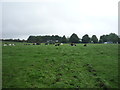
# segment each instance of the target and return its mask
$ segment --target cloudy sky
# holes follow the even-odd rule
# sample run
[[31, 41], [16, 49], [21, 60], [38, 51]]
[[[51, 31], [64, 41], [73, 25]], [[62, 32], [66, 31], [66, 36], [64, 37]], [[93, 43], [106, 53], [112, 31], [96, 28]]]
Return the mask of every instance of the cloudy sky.
[[83, 35], [87, 34], [91, 37], [93, 35], [97, 35], [98, 39], [101, 35], [105, 34], [114, 33], [118, 34], [118, 1], [120, 0], [38, 0], [24, 0], [24, 2], [20, 2], [23, 0], [18, 0], [18, 2], [12, 0], [11, 2], [7, 0], [5, 0], [1, 3], [0, 4], [0, 8], [2, 8], [2, 38], [15, 38], [26, 39], [31, 35], [36, 35], [34, 36], [41, 35], [58, 35], [62, 36], [64, 35], [69, 36], [73, 33], [76, 33], [81, 39]]

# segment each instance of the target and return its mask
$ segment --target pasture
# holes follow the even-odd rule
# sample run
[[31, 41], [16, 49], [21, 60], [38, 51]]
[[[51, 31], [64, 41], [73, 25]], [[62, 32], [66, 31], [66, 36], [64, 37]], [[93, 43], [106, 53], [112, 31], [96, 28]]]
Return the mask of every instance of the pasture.
[[16, 46], [3, 46], [2, 49], [2, 80], [3, 88], [118, 88], [118, 44], [88, 44], [87, 47], [84, 47], [83, 44], [77, 44], [77, 46], [70, 46], [66, 44], [60, 46], [48, 45], [40, 44], [42, 45], [23, 45], [23, 43], [16, 43], [15, 42]]

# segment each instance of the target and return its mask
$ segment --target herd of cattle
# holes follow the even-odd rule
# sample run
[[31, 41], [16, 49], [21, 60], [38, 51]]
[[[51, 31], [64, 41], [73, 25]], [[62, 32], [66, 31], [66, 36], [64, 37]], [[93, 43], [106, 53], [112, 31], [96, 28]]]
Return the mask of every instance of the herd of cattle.
[[[2, 45], [4, 46], [16, 46], [16, 44], [9, 44], [5, 43], [5, 44]], [[39, 43], [35, 43], [31, 44], [27, 43], [23, 45], [42, 45]], [[62, 43], [58, 43], [54, 44], [54, 46], [59, 46], [64, 44]], [[74, 43], [71, 43], [68, 45], [73, 46], [78, 46]], [[49, 43], [45, 43], [45, 45], [49, 45]], [[87, 44], [82, 45], [85, 46], [87, 46]]]
[[17, 46], [14, 44], [9, 44], [5, 43], [5, 44], [2, 45], [4, 46]]

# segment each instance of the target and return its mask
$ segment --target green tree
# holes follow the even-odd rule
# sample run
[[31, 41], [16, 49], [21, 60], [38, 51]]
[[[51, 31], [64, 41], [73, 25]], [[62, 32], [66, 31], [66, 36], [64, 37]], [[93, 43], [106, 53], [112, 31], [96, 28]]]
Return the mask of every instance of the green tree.
[[90, 42], [90, 38], [88, 34], [87, 34], [83, 36], [82, 39], [82, 43], [89, 43]]
[[69, 41], [69, 42], [74, 43], [79, 43], [79, 39], [77, 35], [77, 34], [74, 33], [70, 36]]
[[36, 37], [34, 36], [29, 36], [29, 39], [28, 37], [27, 42], [32, 43], [36, 42]]
[[91, 39], [92, 42], [93, 40], [93, 43], [98, 43], [98, 37], [97, 39], [96, 35], [93, 35]]
[[100, 38], [99, 43], [103, 43], [103, 40], [101, 39]]
[[104, 35], [100, 36], [100, 39], [103, 43], [108, 41], [108, 35]]
[[120, 38], [114, 33], [110, 33], [108, 36], [108, 41], [110, 42], [117, 43], [118, 42], [118, 38]]
[[61, 37], [57, 35], [54, 36], [55, 40], [58, 40], [59, 43], [61, 41]]
[[117, 43], [118, 41], [118, 37], [115, 33], [111, 33], [108, 35], [104, 35], [100, 36], [100, 40], [102, 40], [104, 42], [110, 42]]
[[67, 38], [66, 40], [65, 34], [61, 39], [61, 43], [67, 43]]
[[42, 40], [41, 36], [37, 36], [35, 39], [35, 43], [41, 43], [42, 41]]

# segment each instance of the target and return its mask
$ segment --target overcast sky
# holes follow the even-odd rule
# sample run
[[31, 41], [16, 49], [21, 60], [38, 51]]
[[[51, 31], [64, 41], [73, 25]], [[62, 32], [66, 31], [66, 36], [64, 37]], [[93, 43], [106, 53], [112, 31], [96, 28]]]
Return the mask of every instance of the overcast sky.
[[72, 35], [70, 34], [75, 33], [79, 36], [78, 37], [82, 38], [83, 35], [87, 34], [91, 37], [93, 35], [97, 35], [98, 39], [101, 35], [105, 34], [114, 33], [118, 34], [118, 1], [120, 0], [48, 0], [38, 0], [40, 1], [34, 0], [32, 2], [32, 0], [25, 2], [14, 2], [16, 1], [11, 2], [7, 2], [7, 0], [3, 2], [2, 1], [2, 6], [0, 3], [0, 5], [2, 8], [2, 38], [15, 38], [26, 39], [31, 35], [36, 35], [34, 36], [41, 35], [59, 35], [61, 36], [66, 35], [66, 37]]

